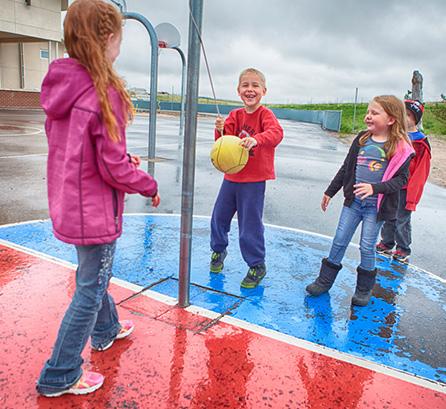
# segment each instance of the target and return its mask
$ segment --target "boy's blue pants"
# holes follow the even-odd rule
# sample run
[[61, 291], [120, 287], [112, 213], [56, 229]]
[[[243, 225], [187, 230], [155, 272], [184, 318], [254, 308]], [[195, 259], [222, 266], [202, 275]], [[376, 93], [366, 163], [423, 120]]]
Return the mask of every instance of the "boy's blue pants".
[[224, 180], [220, 189], [213, 211], [211, 222], [211, 249], [216, 252], [223, 252], [226, 248], [228, 244], [228, 234], [233, 216], [237, 212], [239, 231], [239, 242], [240, 248], [243, 258], [248, 265], [252, 267], [265, 262], [264, 227], [262, 222], [266, 182], [237, 183]]

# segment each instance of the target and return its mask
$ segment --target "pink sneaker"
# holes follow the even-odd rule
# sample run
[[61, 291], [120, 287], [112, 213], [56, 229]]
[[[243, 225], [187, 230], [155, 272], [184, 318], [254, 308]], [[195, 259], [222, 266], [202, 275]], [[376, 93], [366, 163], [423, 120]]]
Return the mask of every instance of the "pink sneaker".
[[100, 388], [103, 384], [104, 380], [104, 376], [98, 373], [90, 371], [85, 371], [77, 382], [68, 389], [58, 392], [45, 394], [44, 392], [42, 395], [48, 397], [57, 397], [66, 394], [81, 395], [88, 394], [95, 391]]
[[102, 347], [98, 348], [92, 347], [93, 350], [102, 352], [110, 348], [113, 344], [116, 339], [121, 339], [125, 338], [130, 335], [133, 331], [135, 327], [133, 321], [129, 320], [123, 320], [121, 321], [120, 322], [121, 328], [115, 339], [111, 340], [109, 343]]

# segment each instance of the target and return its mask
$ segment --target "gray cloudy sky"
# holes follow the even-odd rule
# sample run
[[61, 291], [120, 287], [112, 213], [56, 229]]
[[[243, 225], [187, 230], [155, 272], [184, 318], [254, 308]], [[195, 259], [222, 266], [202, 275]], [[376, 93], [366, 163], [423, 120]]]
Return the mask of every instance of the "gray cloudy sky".
[[[424, 100], [438, 100], [441, 93], [446, 94], [446, 62], [445, 58], [446, 26], [446, 0], [440, 0], [243, 0], [204, 0], [203, 28], [202, 33], [218, 98], [237, 99], [236, 89], [238, 74], [242, 69], [251, 66], [258, 68], [266, 74], [268, 91], [265, 101], [269, 103], [345, 102], [354, 100], [355, 87], [359, 87], [359, 99], [365, 102], [375, 95], [392, 93], [402, 97], [411, 84], [412, 71], [417, 69], [424, 75]], [[130, 86], [149, 88], [150, 50], [148, 35], [141, 24], [132, 20], [125, 25], [121, 54], [116, 66]], [[149, 1], [127, 0], [128, 11], [141, 12], [154, 26], [167, 21], [178, 28], [182, 37], [181, 47], [187, 56], [188, 40], [188, 0], [153, 0]], [[162, 50], [159, 59], [159, 91], [180, 93], [181, 66], [178, 54], [171, 50]], [[200, 81], [200, 95], [211, 96], [209, 81], [202, 58]]]

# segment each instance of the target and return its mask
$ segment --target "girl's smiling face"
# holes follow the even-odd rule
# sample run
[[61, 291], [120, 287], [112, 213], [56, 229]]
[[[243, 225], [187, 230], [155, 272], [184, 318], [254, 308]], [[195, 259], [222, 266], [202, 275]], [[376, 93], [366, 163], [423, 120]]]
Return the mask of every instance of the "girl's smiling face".
[[368, 106], [367, 112], [365, 116], [364, 121], [367, 127], [368, 131], [375, 135], [382, 135], [387, 133], [390, 127], [395, 121], [395, 119], [386, 113], [382, 106], [378, 102], [372, 101]]
[[241, 77], [237, 90], [239, 95], [243, 102], [245, 106], [247, 112], [254, 112], [260, 105], [261, 99], [266, 93], [266, 88], [264, 84], [257, 74], [248, 72]]

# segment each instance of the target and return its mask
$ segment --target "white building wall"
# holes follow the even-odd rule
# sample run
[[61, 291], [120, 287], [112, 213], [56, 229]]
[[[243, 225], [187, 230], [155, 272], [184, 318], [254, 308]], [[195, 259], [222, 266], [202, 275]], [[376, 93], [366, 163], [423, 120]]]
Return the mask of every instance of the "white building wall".
[[60, 41], [62, 36], [61, 29], [61, 0], [31, 0], [31, 5], [27, 6], [24, 0], [1, 0], [0, 9], [0, 31], [36, 38], [47, 40]]
[[20, 80], [19, 57], [19, 48], [17, 43], [2, 43], [0, 46], [0, 88], [7, 89], [20, 89]]
[[[27, 6], [24, 0], [0, 0], [0, 89], [9, 89], [40, 90], [42, 80], [48, 69], [49, 59], [53, 60], [64, 56], [64, 48], [61, 42], [62, 37], [61, 20], [61, 11], [67, 8], [68, 0], [31, 0], [31, 5]], [[24, 81], [21, 85], [21, 76], [19, 46], [19, 42], [23, 43]], [[40, 53], [41, 49], [48, 53], [48, 58], [42, 57]]]

